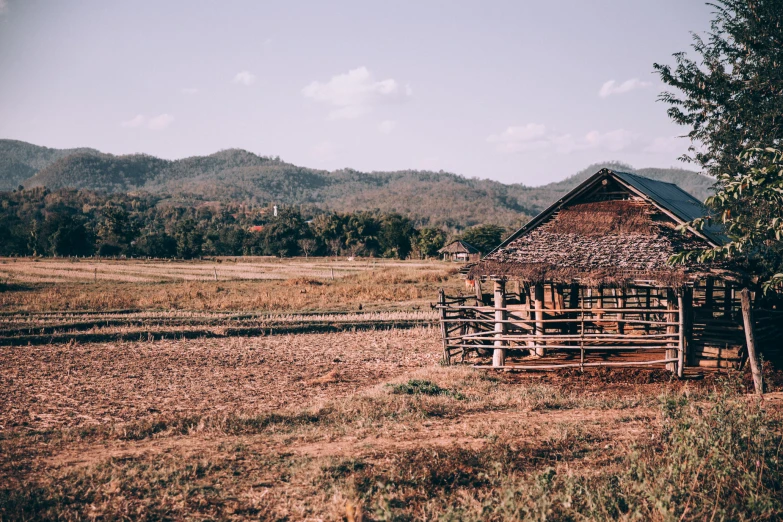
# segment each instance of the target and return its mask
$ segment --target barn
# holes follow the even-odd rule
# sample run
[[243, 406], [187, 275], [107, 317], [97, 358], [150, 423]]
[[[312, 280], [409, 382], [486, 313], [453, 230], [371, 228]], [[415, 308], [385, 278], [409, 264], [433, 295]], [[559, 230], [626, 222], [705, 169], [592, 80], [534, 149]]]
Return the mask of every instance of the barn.
[[445, 363], [472, 360], [477, 366], [524, 369], [584, 368], [598, 366], [637, 366], [664, 367], [681, 376], [687, 368], [739, 368], [759, 348], [772, 349], [776, 330], [769, 319], [779, 313], [777, 301], [749, 291], [750, 282], [731, 267], [693, 263], [673, 266], [667, 262], [674, 253], [722, 245], [729, 240], [716, 224], [696, 230], [686, 224], [707, 212], [700, 202], [675, 185], [627, 173], [604, 169], [597, 172], [505, 240], [468, 271], [475, 290], [475, 296], [447, 296], [441, 291], [439, 304]]

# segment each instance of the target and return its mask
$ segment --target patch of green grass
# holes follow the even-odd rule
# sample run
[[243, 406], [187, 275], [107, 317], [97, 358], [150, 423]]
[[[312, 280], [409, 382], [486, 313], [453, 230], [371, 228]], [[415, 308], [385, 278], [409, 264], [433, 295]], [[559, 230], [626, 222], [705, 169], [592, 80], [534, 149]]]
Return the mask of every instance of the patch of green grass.
[[459, 400], [463, 400], [465, 396], [456, 391], [442, 388], [436, 384], [427, 380], [411, 379], [404, 383], [390, 384], [386, 385], [391, 388], [393, 394], [408, 395], [446, 396]]

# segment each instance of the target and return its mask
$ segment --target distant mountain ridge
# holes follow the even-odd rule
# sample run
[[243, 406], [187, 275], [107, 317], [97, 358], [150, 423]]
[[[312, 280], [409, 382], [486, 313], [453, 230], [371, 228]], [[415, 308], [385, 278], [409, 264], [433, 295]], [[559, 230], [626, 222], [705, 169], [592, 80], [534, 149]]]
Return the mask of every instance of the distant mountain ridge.
[[632, 172], [655, 179], [673, 182], [703, 201], [708, 194], [712, 179], [684, 169], [634, 169], [628, 165], [614, 162], [592, 165], [565, 180], [538, 187], [529, 187], [522, 184], [504, 184], [493, 180], [469, 178], [450, 173], [413, 170], [365, 173], [350, 169], [327, 171], [302, 167], [239, 149], [222, 150], [211, 155], [169, 160], [143, 154], [117, 156], [90, 149], [52, 149], [14, 140], [0, 140], [0, 190], [11, 190], [21, 184], [25, 187], [76, 188], [110, 192], [145, 191], [156, 194], [165, 194], [182, 203], [205, 201], [230, 201], [261, 205], [272, 203], [309, 206], [331, 211], [376, 210], [401, 213], [415, 218], [423, 224], [460, 228], [482, 223], [493, 223], [513, 228], [539, 212], [587, 177], [603, 167]]

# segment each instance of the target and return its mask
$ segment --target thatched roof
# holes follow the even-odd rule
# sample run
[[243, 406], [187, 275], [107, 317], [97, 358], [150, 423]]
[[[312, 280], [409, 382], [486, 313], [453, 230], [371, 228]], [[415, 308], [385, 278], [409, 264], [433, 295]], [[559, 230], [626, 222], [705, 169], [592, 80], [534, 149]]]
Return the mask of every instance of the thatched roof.
[[477, 248], [464, 241], [460, 240], [456, 240], [437, 251], [440, 253], [460, 253], [475, 254], [480, 252]]
[[699, 202], [673, 185], [630, 175], [645, 181], [631, 185], [612, 171], [602, 170], [505, 241], [471, 269], [468, 278], [491, 277], [519, 279], [532, 282], [549, 281], [567, 283], [578, 281], [593, 284], [624, 284], [631, 281], [653, 281], [670, 287], [704, 275], [711, 268], [700, 265], [673, 267], [668, 265], [668, 259], [675, 253], [714, 246], [720, 239], [719, 230], [708, 235], [698, 231], [680, 232], [675, 228], [686, 221], [638, 187], [648, 185], [658, 189], [656, 195], [669, 193], [676, 195], [677, 204], [694, 212]]

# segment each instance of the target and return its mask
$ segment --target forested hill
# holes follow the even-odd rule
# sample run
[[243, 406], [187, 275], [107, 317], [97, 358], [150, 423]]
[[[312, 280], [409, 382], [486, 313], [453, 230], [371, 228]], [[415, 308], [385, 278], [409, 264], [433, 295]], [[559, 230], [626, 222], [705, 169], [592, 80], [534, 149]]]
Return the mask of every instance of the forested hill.
[[16, 187], [41, 170], [57, 160], [76, 153], [88, 153], [99, 154], [97, 150], [87, 148], [69, 149], [56, 149], [39, 146], [20, 141], [0, 139], [0, 190], [8, 190]]
[[713, 180], [693, 172], [680, 169], [634, 169], [627, 165], [613, 163], [594, 165], [562, 181], [538, 187], [530, 187], [520, 184], [505, 184], [486, 179], [467, 178], [446, 172], [406, 171], [365, 173], [349, 169], [331, 172], [295, 166], [275, 158], [262, 157], [240, 149], [224, 150], [208, 156], [169, 161], [142, 154], [117, 156], [88, 149], [56, 150], [16, 141], [0, 140], [0, 190], [9, 190], [22, 183], [26, 188], [42, 186], [54, 189], [68, 187], [114, 192], [145, 191], [156, 194], [168, 194], [176, 201], [229, 201], [260, 205], [271, 203], [308, 206], [334, 211], [378, 210], [384, 212], [396, 212], [413, 217], [423, 224], [458, 229], [482, 223], [492, 223], [512, 228], [521, 224], [589, 176], [605, 166], [675, 183], [703, 200]]

